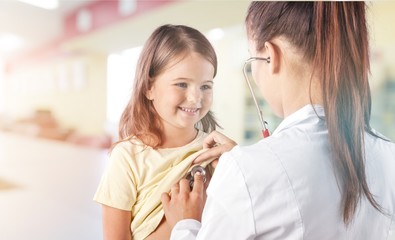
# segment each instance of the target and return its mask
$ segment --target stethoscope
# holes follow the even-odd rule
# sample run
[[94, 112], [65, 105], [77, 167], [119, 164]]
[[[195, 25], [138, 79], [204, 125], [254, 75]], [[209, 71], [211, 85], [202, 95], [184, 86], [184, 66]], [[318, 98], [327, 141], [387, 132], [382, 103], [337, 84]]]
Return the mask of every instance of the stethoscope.
[[264, 138], [271, 136], [267, 126], [268, 123], [264, 120], [263, 115], [256, 98], [252, 87], [248, 77], [247, 75], [246, 68], [247, 64], [255, 60], [262, 60], [268, 62], [266, 63], [270, 63], [270, 57], [266, 58], [258, 57], [250, 57], [250, 58], [246, 60], [243, 67], [243, 71], [244, 77], [246, 81], [249, 88], [249, 90], [253, 99], [257, 112], [261, 125], [261, 130]]
[[205, 183], [207, 179], [206, 178], [206, 172], [205, 168], [199, 165], [195, 165], [188, 174], [186, 178], [189, 180], [189, 184], [191, 189], [192, 190], [194, 183], [194, 175], [198, 172], [200, 173], [203, 178], [203, 182]]

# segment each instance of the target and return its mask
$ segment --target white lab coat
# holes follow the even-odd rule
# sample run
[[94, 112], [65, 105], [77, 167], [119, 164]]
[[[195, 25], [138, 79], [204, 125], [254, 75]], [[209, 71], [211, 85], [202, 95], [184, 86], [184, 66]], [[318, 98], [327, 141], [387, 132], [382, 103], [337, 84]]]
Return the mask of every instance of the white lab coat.
[[[395, 144], [365, 134], [366, 156], [366, 172], [368, 184], [377, 201], [391, 216], [386, 216], [375, 210], [364, 197], [362, 200], [352, 223], [347, 229], [342, 222], [341, 197], [331, 159], [331, 153], [325, 121], [317, 116], [312, 106], [308, 105], [284, 119], [271, 137], [264, 139], [253, 145], [244, 147], [237, 146], [221, 157], [207, 191], [208, 195], [201, 222], [189, 219], [178, 222], [172, 232], [171, 240], [190, 239], [218, 240], [268, 239], [293, 239], [318, 240], [333, 239], [337, 240], [348, 239], [365, 240], [394, 239], [390, 235], [394, 229], [395, 189]], [[315, 106], [318, 115], [324, 117], [324, 111], [321, 106]]]

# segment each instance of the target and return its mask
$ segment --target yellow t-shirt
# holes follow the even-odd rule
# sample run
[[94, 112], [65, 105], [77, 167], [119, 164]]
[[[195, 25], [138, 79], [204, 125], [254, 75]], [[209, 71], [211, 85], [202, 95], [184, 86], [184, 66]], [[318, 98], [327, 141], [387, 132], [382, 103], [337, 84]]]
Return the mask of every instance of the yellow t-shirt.
[[[199, 130], [197, 137], [190, 143], [184, 146], [176, 148], [154, 149], [143, 144], [142, 142], [135, 138], [130, 141], [120, 143], [115, 146], [111, 153], [109, 162], [95, 195], [94, 200], [102, 204], [119, 209], [132, 212], [131, 230], [133, 235], [133, 239], [144, 239], [157, 228], [162, 219], [164, 214], [160, 198], [162, 193], [170, 191], [171, 186], [182, 178], [186, 176], [192, 165], [192, 161], [202, 152], [202, 144], [203, 140], [207, 134]], [[200, 164], [204, 166], [209, 163]]]

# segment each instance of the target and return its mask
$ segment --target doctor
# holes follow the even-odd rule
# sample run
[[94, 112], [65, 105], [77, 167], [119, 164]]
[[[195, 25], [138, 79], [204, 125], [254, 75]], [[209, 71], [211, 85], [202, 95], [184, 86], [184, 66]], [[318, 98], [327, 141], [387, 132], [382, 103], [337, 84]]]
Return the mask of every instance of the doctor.
[[395, 145], [371, 128], [369, 123], [371, 103], [368, 79], [369, 69], [369, 55], [368, 36], [365, 15], [365, 4], [361, 2], [251, 2], [246, 19], [246, 25], [251, 57], [252, 76], [265, 99], [275, 113], [284, 119], [272, 135], [250, 146], [235, 146], [235, 142], [214, 131], [206, 140], [206, 147], [216, 146], [196, 160], [200, 161], [209, 156], [218, 156], [225, 152], [221, 157], [209, 186], [206, 199], [201, 176], [196, 175], [194, 188], [191, 192], [187, 181], [183, 180], [172, 188], [171, 195], [163, 194], [162, 199], [167, 220], [173, 230], [171, 239], [238, 239], [321, 239], [388, 239], [395, 224]]

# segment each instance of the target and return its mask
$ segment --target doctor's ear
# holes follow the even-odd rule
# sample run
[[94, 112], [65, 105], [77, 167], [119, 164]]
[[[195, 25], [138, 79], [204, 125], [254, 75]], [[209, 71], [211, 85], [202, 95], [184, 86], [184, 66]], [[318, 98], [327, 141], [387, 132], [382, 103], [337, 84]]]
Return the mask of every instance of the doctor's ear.
[[270, 70], [272, 73], [276, 73], [279, 71], [280, 67], [280, 51], [278, 48], [278, 46], [270, 42], [265, 42], [265, 49], [267, 54], [270, 59]]

